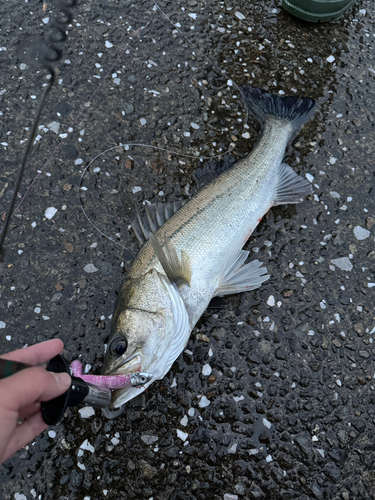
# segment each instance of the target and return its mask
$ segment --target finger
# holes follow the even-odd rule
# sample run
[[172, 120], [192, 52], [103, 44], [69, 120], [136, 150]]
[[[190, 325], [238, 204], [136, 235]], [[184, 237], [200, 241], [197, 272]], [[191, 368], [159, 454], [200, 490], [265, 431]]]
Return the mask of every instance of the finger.
[[4, 379], [0, 380], [0, 400], [2, 405], [12, 410], [17, 410], [36, 401], [48, 401], [62, 394], [68, 390], [71, 382], [71, 378], [69, 374], [65, 373], [56, 373], [50, 372], [41, 367], [32, 367], [21, 371]]
[[31, 441], [43, 431], [49, 427], [43, 420], [41, 412], [38, 412], [29, 418], [23, 423], [17, 426], [12, 435], [12, 438], [7, 447], [2, 458], [3, 462], [11, 456], [18, 450], [27, 444]]
[[41, 403], [38, 401], [35, 402], [27, 405], [19, 409], [19, 417], [20, 419], [24, 419], [29, 417], [39, 411], [41, 407]]
[[28, 364], [33, 365], [41, 364], [49, 360], [58, 354], [62, 351], [64, 346], [63, 342], [59, 339], [53, 339], [44, 342], [8, 353], [0, 356], [1, 358], [21, 362]]

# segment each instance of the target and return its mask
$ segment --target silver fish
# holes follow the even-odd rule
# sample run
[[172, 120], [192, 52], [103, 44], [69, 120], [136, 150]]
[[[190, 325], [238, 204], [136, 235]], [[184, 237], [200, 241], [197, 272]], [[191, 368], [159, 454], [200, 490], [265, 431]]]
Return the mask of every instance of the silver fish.
[[148, 239], [138, 254], [124, 280], [116, 305], [109, 342], [104, 364], [104, 373], [108, 375], [140, 371], [153, 373], [152, 380], [140, 388], [119, 389], [113, 392], [111, 404], [106, 416], [115, 417], [120, 411], [111, 412], [139, 394], [155, 380], [162, 379], [187, 344], [191, 331], [213, 297], [256, 289], [270, 276], [258, 260], [245, 264], [249, 252], [241, 249], [263, 216], [272, 206], [288, 203], [297, 203], [312, 192], [311, 185], [282, 162], [287, 144], [311, 114], [315, 103], [312, 99], [271, 95], [260, 89], [242, 87], [242, 94], [250, 112], [262, 124], [262, 134], [257, 144], [250, 154], [197, 193], [194, 197], [179, 209], [171, 204], [150, 205], [143, 220], [138, 216], [139, 226], [143, 235]]

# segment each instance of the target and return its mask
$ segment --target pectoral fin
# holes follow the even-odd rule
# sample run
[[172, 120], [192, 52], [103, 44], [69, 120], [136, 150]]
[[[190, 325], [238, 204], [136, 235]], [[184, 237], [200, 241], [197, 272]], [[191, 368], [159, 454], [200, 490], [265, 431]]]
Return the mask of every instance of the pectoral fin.
[[251, 262], [247, 264], [244, 263], [250, 252], [240, 250], [230, 262], [229, 259], [224, 268], [223, 277], [220, 281], [219, 285], [215, 291], [215, 296], [220, 296], [238, 293], [255, 289], [257, 288], [270, 277], [267, 273], [267, 269], [263, 267], [261, 262], [257, 260]]
[[276, 196], [273, 204], [276, 205], [294, 203], [302, 202], [304, 197], [309, 195], [313, 192], [311, 184], [306, 179], [295, 173], [291, 167], [284, 163], [281, 166], [276, 191]]
[[155, 253], [158, 258], [163, 269], [168, 278], [171, 282], [176, 284], [179, 288], [183, 286], [190, 286], [191, 274], [192, 272], [189, 257], [183, 249], [181, 251], [181, 258], [178, 257], [176, 250], [173, 244], [165, 237], [164, 242], [164, 249], [162, 247], [154, 234], [150, 232], [149, 241]]

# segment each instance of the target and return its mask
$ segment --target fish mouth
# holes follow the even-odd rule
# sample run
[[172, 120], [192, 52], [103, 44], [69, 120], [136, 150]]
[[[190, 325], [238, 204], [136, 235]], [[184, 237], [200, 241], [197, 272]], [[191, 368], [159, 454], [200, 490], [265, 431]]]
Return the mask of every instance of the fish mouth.
[[109, 372], [105, 373], [108, 375], [112, 375], [120, 373], [123, 374], [132, 373], [136, 372], [141, 371], [141, 360], [142, 362], [141, 354], [137, 352], [124, 360], [120, 358], [114, 362]]

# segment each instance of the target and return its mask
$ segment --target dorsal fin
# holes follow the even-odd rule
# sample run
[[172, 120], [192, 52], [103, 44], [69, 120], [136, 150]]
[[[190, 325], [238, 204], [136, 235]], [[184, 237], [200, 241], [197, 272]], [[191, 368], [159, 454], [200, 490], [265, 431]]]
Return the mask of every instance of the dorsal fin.
[[142, 246], [149, 238], [149, 235], [157, 230], [184, 205], [186, 201], [176, 201], [172, 203], [163, 203], [149, 204], [145, 205], [145, 213], [142, 217], [137, 208], [137, 219], [133, 221], [131, 225], [137, 239]]
[[230, 156], [228, 156], [223, 159], [219, 160], [210, 160], [206, 162], [202, 167], [198, 167], [193, 174], [193, 178], [197, 184], [200, 189], [207, 185], [218, 177], [224, 172], [228, 170], [236, 161], [236, 159]]

